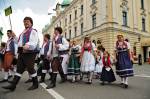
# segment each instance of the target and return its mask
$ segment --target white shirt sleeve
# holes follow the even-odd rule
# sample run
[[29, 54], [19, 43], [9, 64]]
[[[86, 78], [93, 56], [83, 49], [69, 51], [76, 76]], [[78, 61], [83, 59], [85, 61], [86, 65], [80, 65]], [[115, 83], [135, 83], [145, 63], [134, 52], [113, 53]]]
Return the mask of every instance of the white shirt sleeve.
[[70, 49], [69, 48], [69, 42], [64, 38], [62, 38], [62, 44], [59, 44], [59, 51], [62, 51]]
[[[18, 47], [22, 47], [23, 45], [22, 44], [23, 35], [21, 34], [19, 39], [16, 37], [16, 42], [18, 42]], [[19, 40], [19, 41], [18, 41]]]
[[79, 52], [81, 52], [81, 46], [79, 45], [78, 44]]
[[39, 54], [41, 55], [44, 55], [44, 48], [45, 44], [41, 47], [40, 52]]
[[98, 50], [96, 48], [96, 46], [93, 42], [92, 45], [92, 47], [94, 51]]
[[14, 37], [14, 41], [17, 45], [18, 44], [18, 40], [19, 38], [18, 37]]
[[130, 49], [131, 49], [131, 46], [129, 42], [124, 42], [127, 44], [127, 48]]
[[52, 46], [52, 42], [50, 42], [49, 47], [49, 51], [48, 49], [47, 55], [50, 55], [51, 54]]
[[14, 46], [15, 48], [15, 55], [17, 55], [18, 50], [18, 46], [15, 42]]
[[31, 50], [35, 50], [35, 49], [37, 46], [39, 42], [39, 40], [38, 33], [34, 30], [33, 29], [30, 35], [29, 42], [25, 43], [30, 46], [29, 49]]

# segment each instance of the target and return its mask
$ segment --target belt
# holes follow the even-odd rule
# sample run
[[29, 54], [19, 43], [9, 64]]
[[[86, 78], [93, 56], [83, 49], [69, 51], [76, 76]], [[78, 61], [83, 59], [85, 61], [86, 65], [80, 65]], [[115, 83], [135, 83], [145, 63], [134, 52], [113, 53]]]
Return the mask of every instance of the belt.
[[129, 50], [125, 49], [123, 50], [119, 50], [116, 52], [120, 53], [118, 52], [125, 52]]
[[68, 54], [68, 50], [63, 50], [65, 51], [59, 51], [59, 55], [61, 55]]

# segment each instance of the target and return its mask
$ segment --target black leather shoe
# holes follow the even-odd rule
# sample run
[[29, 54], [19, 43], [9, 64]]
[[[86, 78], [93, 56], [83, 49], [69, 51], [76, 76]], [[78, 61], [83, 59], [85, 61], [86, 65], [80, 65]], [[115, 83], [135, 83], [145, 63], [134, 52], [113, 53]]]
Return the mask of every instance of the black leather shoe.
[[11, 85], [2, 87], [2, 88], [7, 90], [14, 91], [16, 89], [16, 85], [12, 84]]
[[44, 83], [45, 81], [41, 79], [39, 82], [40, 83]]
[[8, 79], [8, 83], [13, 84], [14, 82], [13, 81], [9, 81]]
[[92, 84], [92, 82], [86, 82], [86, 84]]
[[33, 90], [38, 89], [38, 85], [33, 85], [29, 88], [27, 89], [29, 90]]
[[3, 83], [8, 82], [8, 79], [4, 79], [0, 81], [0, 83]]
[[31, 83], [32, 81], [32, 79], [28, 79], [25, 83]]
[[11, 75], [7, 77], [9, 78], [7, 79], [10, 79], [14, 76]]
[[124, 84], [124, 88], [127, 89], [128, 87], [128, 85], [126, 84]]
[[48, 89], [56, 87], [56, 85], [51, 83], [51, 84], [46, 87], [46, 89]]
[[61, 80], [59, 83], [61, 84], [66, 82], [66, 80]]
[[102, 81], [101, 85], [105, 85], [104, 81], [103, 83]]

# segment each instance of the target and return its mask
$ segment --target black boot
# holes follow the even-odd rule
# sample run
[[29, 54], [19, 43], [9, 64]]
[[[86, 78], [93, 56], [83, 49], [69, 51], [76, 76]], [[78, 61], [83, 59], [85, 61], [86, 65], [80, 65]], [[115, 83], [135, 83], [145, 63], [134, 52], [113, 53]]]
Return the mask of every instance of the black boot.
[[49, 73], [50, 77], [49, 80], [52, 80], [52, 73]]
[[45, 78], [46, 74], [44, 73], [41, 74], [41, 78], [39, 82], [40, 83], [41, 83], [45, 82]]
[[65, 73], [60, 73], [61, 79], [62, 80], [58, 83], [62, 84], [60, 83], [65, 83], [67, 79], [67, 75], [63, 74]]
[[67, 82], [67, 74], [64, 74], [64, 77]]
[[38, 86], [39, 86], [37, 77], [34, 77], [32, 78], [33, 84], [30, 88], [27, 89], [30, 90], [34, 90], [38, 88]]
[[57, 73], [53, 73], [52, 75], [52, 79], [50, 84], [45, 88], [48, 89], [56, 87], [56, 83]]
[[16, 89], [16, 85], [17, 85], [20, 79], [20, 77], [18, 76], [14, 76], [14, 78], [11, 84], [7, 86], [1, 87], [8, 90], [13, 91]]

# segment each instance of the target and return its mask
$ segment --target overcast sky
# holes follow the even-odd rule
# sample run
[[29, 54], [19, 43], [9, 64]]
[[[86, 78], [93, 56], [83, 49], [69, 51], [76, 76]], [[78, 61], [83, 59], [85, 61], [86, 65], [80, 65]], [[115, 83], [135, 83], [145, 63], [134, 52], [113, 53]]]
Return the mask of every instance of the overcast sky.
[[[17, 36], [23, 31], [24, 27], [23, 23], [23, 19], [25, 16], [29, 16], [33, 18], [34, 23], [33, 27], [38, 30], [41, 36], [42, 29], [46, 24], [50, 23], [50, 17], [52, 17], [48, 15], [48, 12], [53, 13], [54, 13], [52, 9], [54, 9], [57, 2], [62, 2], [62, 0], [0, 0], [0, 27], [3, 27], [3, 32], [5, 33], [2, 40], [5, 41], [7, 40], [6, 32], [9, 28], [10, 30], [9, 18], [5, 16], [4, 11], [4, 9], [11, 5], [13, 10], [13, 14], [11, 14], [11, 18], [12, 22], [13, 30], [16, 34]], [[42, 39], [41, 37], [40, 39]]]

